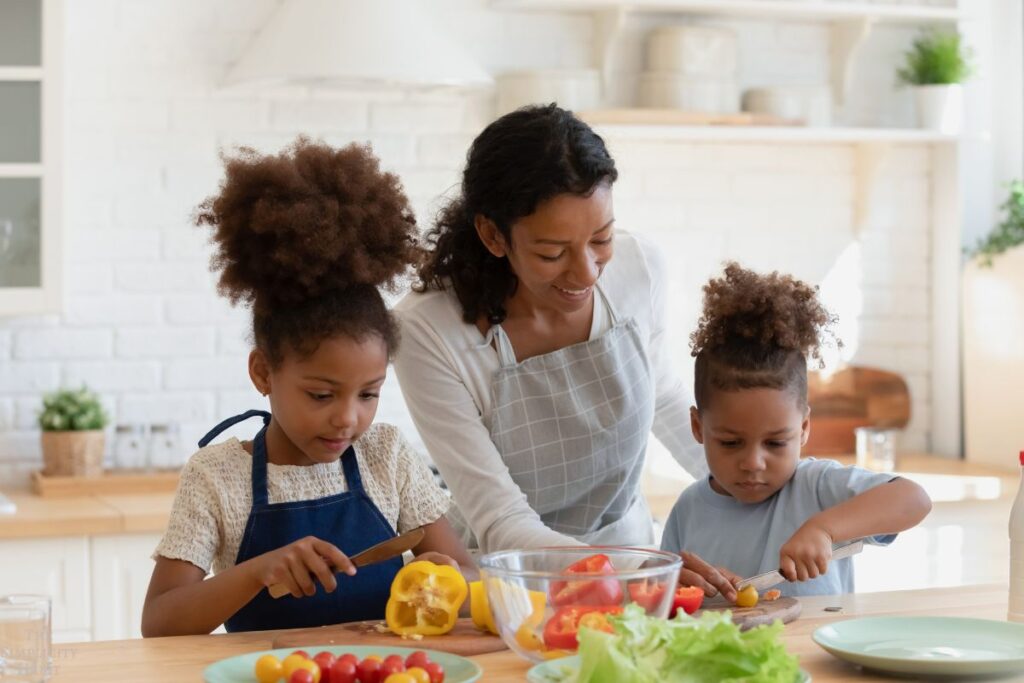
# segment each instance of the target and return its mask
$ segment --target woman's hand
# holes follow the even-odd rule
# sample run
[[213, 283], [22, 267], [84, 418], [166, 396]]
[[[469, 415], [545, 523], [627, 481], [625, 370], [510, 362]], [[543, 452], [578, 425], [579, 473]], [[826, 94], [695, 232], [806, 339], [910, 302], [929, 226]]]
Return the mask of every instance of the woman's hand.
[[448, 555], [438, 552], [428, 551], [415, 556], [415, 560], [420, 561], [426, 561], [433, 562], [434, 564], [450, 566], [461, 572], [461, 568], [457, 561]]
[[833, 539], [824, 529], [816, 525], [808, 523], [801, 527], [780, 549], [780, 572], [790, 581], [803, 581], [815, 578], [826, 573], [832, 554]]
[[256, 581], [267, 587], [276, 584], [283, 584], [295, 598], [316, 594], [315, 576], [327, 592], [332, 592], [337, 588], [336, 572], [344, 572], [350, 576], [356, 574], [356, 568], [347, 556], [332, 544], [312, 536], [311, 535], [273, 551], [267, 552], [252, 559], [250, 569]]
[[703, 589], [707, 597], [712, 597], [720, 593], [728, 601], [735, 602], [736, 596], [735, 586], [743, 579], [725, 567], [714, 567], [695, 554], [684, 551], [679, 553], [683, 560], [683, 567], [680, 572], [679, 584], [689, 586], [695, 586]]

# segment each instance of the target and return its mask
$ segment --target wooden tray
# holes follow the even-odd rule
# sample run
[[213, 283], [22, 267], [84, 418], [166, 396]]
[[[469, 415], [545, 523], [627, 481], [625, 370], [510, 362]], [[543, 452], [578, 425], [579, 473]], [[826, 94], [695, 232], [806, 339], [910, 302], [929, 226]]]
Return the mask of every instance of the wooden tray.
[[800, 602], [796, 599], [791, 597], [782, 597], [773, 601], [763, 601], [751, 608], [738, 608], [734, 606], [712, 604], [697, 612], [695, 616], [704, 611], [722, 611], [728, 609], [732, 612], [732, 621], [738, 625], [744, 631], [761, 625], [773, 623], [777, 618], [784, 623], [788, 623], [798, 618], [802, 610]]
[[181, 470], [169, 470], [148, 471], [136, 470], [116, 470], [108, 471], [97, 477], [45, 476], [40, 470], [32, 474], [32, 484], [35, 494], [44, 497], [71, 497], [95, 495], [175, 492]]
[[388, 631], [380, 632], [375, 626], [384, 622], [375, 620], [287, 631], [276, 637], [273, 642], [273, 648], [337, 645], [351, 645], [387, 647], [406, 647], [418, 649], [430, 649], [465, 656], [472, 656], [505, 650], [507, 647], [501, 638], [477, 629], [469, 618], [461, 618], [452, 631], [442, 636], [428, 636], [421, 639], [405, 639]]

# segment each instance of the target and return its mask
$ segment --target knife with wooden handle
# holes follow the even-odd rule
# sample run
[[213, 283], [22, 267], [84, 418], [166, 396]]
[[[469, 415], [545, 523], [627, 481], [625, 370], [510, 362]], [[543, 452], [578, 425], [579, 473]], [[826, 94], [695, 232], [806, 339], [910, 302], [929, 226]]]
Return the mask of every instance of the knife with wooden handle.
[[[350, 558], [353, 564], [358, 567], [381, 562], [402, 554], [418, 545], [425, 535], [425, 530], [420, 527], [377, 544], [358, 553]], [[285, 584], [278, 583], [270, 585], [268, 589], [270, 596], [276, 599], [288, 595], [290, 591]]]
[[[778, 570], [773, 570], [744, 579], [737, 585], [737, 590], [741, 590], [751, 584], [759, 593], [781, 583], [788, 581]], [[861, 539], [852, 542], [840, 545], [834, 547], [830, 562], [836, 560], [851, 556], [861, 552], [865, 542]]]

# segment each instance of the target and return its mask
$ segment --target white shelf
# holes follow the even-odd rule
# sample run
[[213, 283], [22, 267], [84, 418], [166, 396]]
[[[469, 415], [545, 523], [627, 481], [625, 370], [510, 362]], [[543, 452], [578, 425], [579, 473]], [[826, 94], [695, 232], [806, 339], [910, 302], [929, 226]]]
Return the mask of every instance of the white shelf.
[[788, 126], [692, 126], [605, 124], [595, 122], [591, 124], [600, 135], [611, 138], [637, 140], [649, 139], [662, 141], [669, 140], [704, 142], [742, 142], [791, 143], [875, 143], [910, 144], [956, 143], [961, 139], [957, 136], [916, 129], [856, 128], [820, 128]]
[[43, 165], [38, 163], [0, 163], [0, 178], [42, 177], [43, 173]]
[[917, 23], [954, 23], [967, 17], [958, 9], [913, 4], [888, 4], [848, 1], [802, 0], [494, 0], [493, 5], [498, 9], [524, 10], [596, 11], [622, 9], [651, 12], [668, 12], [789, 18], [811, 20], [842, 20], [871, 19], [890, 22]]
[[0, 81], [41, 81], [43, 78], [43, 69], [40, 67], [4, 67], [0, 66]]

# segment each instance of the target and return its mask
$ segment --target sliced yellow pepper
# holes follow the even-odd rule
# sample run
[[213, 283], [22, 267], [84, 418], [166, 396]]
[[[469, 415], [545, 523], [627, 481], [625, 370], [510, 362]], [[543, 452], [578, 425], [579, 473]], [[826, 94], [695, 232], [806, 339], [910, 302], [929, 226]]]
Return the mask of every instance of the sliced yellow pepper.
[[[475, 581], [470, 583], [470, 611], [474, 625], [495, 635], [500, 635], [490, 608], [486, 589], [482, 581]], [[547, 599], [546, 593], [532, 590], [528, 591], [512, 585], [507, 585], [502, 582], [503, 592], [508, 602], [512, 602], [511, 592], [528, 593], [531, 614], [521, 623], [525, 626], [535, 627], [543, 620]]]
[[440, 635], [451, 631], [457, 621], [459, 609], [467, 597], [468, 589], [466, 581], [459, 571], [447, 565], [437, 565], [428, 561], [414, 561], [401, 569], [393, 581], [385, 615], [386, 622], [391, 631], [398, 635]]

